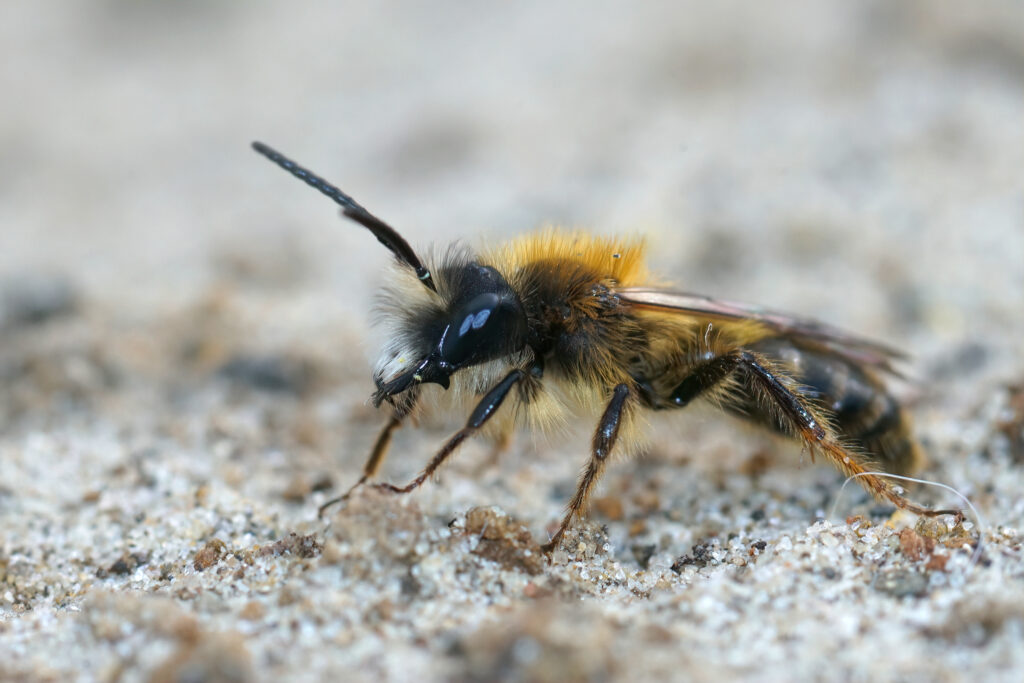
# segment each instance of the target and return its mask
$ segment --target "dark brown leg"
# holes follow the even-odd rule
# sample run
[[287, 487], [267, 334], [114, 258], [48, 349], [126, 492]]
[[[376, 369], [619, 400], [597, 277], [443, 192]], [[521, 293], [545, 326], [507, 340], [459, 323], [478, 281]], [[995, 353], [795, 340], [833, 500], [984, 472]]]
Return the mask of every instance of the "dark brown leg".
[[522, 370], [517, 369], [512, 371], [483, 397], [473, 411], [464, 428], [451, 437], [426, 467], [414, 480], [404, 487], [399, 487], [389, 484], [379, 484], [381, 488], [397, 493], [408, 493], [417, 488], [434, 473], [461, 443], [474, 434], [491, 418], [503, 402], [514, 385], [525, 377], [526, 373]]
[[947, 514], [962, 515], [958, 510], [929, 510], [907, 500], [898, 489], [882, 477], [869, 473], [856, 455], [845, 448], [831, 428], [819, 415], [811, 403], [799, 393], [794, 382], [785, 376], [772, 370], [770, 362], [758, 354], [744, 350], [737, 350], [713, 359], [696, 368], [672, 393], [670, 401], [678, 406], [684, 406], [737, 371], [742, 371], [741, 381], [744, 387], [774, 408], [784, 424], [803, 440], [812, 453], [823, 452], [836, 468], [848, 476], [856, 476], [859, 483], [878, 498], [888, 500], [898, 507], [921, 515], [934, 516]]
[[368, 459], [364, 465], [362, 476], [347, 492], [324, 503], [318, 510], [318, 517], [322, 518], [325, 510], [335, 504], [343, 502], [349, 498], [354, 491], [375, 475], [387, 452], [393, 433], [400, 425], [404, 417], [396, 414], [391, 417], [379, 435], [376, 441]]
[[906, 499], [899, 489], [883, 477], [869, 473], [857, 457], [843, 446], [836, 436], [816, 414], [810, 404], [789, 387], [767, 368], [765, 360], [749, 352], [740, 351], [740, 363], [748, 372], [749, 382], [759, 390], [778, 408], [780, 413], [790, 424], [811, 450], [812, 454], [819, 448], [835, 467], [848, 476], [855, 476], [858, 482], [877, 498], [888, 500], [897, 507], [921, 515], [929, 516], [952, 515], [962, 518], [962, 511], [946, 509], [938, 510], [927, 509]]
[[549, 553], [557, 548], [570, 524], [585, 508], [588, 500], [597, 481], [603, 472], [606, 460], [613, 448], [618, 436], [621, 420], [630, 392], [628, 385], [619, 383], [615, 388], [611, 399], [602, 416], [592, 441], [592, 454], [589, 462], [580, 479], [575, 493], [568, 506], [566, 514], [557, 530], [548, 543], [541, 547], [544, 552]]
[[[784, 358], [793, 365], [792, 379], [799, 383], [802, 396], [814, 396], [819, 405], [827, 406], [831, 425], [844, 443], [856, 447], [856, 451], [869, 457], [871, 462], [888, 472], [904, 475], [912, 474], [924, 464], [925, 456], [912, 435], [911, 420], [899, 402], [873, 368], [860, 366], [856, 363], [831, 353], [800, 346], [784, 339], [769, 339], [756, 344], [746, 350], [774, 359]], [[735, 404], [737, 415], [775, 429], [779, 428], [779, 423], [754, 400], [744, 405]]]

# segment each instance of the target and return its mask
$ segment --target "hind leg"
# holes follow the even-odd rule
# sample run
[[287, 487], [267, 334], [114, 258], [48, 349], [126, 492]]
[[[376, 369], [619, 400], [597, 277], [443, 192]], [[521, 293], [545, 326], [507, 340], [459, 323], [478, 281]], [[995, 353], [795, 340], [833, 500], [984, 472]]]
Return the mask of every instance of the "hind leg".
[[671, 393], [667, 403], [681, 408], [698, 397], [721, 387], [724, 382], [734, 382], [731, 392], [718, 392], [717, 396], [725, 408], [732, 410], [743, 410], [750, 406], [758, 406], [760, 411], [757, 415], [767, 415], [771, 422], [782, 431], [793, 434], [803, 441], [812, 454], [821, 453], [838, 469], [846, 475], [857, 478], [857, 482], [879, 499], [888, 500], [898, 508], [929, 516], [948, 514], [961, 515], [959, 510], [930, 510], [907, 500], [900, 488], [873, 472], [867, 459], [844, 444], [840, 436], [810, 397], [803, 394], [795, 380], [777, 369], [767, 357], [745, 349], [736, 349], [723, 353], [695, 367]]
[[[783, 339], [771, 339], [750, 346], [750, 350], [761, 355], [786, 368], [786, 374], [798, 383], [800, 394], [811, 399], [827, 413], [839, 438], [857, 452], [864, 454], [874, 467], [896, 474], [907, 475], [922, 469], [925, 460], [921, 448], [913, 437], [910, 418], [882, 380], [871, 368], [858, 365], [836, 354]], [[747, 414], [777, 429], [787, 430], [789, 426], [776, 420], [753, 404], [744, 406]]]

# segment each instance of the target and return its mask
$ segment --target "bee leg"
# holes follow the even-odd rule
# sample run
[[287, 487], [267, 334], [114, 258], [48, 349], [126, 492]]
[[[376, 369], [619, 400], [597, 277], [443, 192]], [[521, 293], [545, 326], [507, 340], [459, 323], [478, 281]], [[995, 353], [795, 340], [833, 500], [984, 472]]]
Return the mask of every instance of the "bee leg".
[[449, 439], [420, 474], [414, 480], [404, 487], [398, 487], [387, 483], [378, 485], [383, 489], [396, 493], [409, 493], [426, 481], [455, 450], [461, 443], [474, 434], [491, 418], [501, 405], [514, 385], [525, 378], [526, 374], [522, 369], [513, 370], [484, 396], [473, 410], [465, 426]]
[[557, 530], [548, 543], [542, 546], [543, 553], [550, 553], [558, 547], [568, 527], [584, 508], [597, 481], [603, 472], [606, 460], [616, 443], [622, 418], [630, 392], [628, 384], [620, 384], [615, 387], [612, 397], [602, 416], [592, 441], [592, 453], [591, 458], [579, 481], [576, 491], [568, 506], [566, 514]]
[[393, 432], [400, 426], [405, 415], [395, 413], [389, 420], [378, 436], [368, 459], [364, 465], [363, 473], [359, 480], [345, 493], [326, 502], [318, 510], [318, 517], [322, 519], [325, 510], [334, 505], [346, 501], [354, 491], [375, 475], [389, 448]]
[[750, 351], [741, 350], [725, 356], [735, 358], [736, 366], [744, 368], [748, 386], [755, 391], [777, 409], [780, 416], [808, 446], [812, 452], [819, 450], [825, 454], [835, 467], [848, 476], [854, 476], [862, 486], [878, 498], [888, 500], [897, 507], [925, 516], [938, 516], [947, 514], [963, 516], [960, 510], [932, 510], [913, 503], [905, 498], [901, 490], [880, 476], [870, 474], [857, 457], [843, 446], [831, 428], [817, 414], [813, 406], [801, 395], [789, 378], [773, 371], [769, 361]]

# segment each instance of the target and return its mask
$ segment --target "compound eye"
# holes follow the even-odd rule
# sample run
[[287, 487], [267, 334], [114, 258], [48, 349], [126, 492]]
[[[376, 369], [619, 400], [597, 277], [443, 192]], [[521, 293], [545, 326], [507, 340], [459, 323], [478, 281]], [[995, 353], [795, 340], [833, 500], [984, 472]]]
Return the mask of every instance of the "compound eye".
[[456, 368], [496, 357], [514, 348], [521, 333], [521, 314], [516, 302], [507, 300], [494, 293], [482, 293], [472, 299], [457, 311], [440, 342], [438, 350], [442, 361]]

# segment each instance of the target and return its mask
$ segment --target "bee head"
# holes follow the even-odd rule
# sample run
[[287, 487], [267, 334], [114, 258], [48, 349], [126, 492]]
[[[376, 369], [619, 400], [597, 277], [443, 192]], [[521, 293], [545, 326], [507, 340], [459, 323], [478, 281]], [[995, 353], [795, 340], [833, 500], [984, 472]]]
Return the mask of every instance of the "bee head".
[[[452, 260], [442, 267], [438, 282], [403, 237], [392, 227], [372, 214], [340, 189], [263, 143], [253, 142], [255, 151], [342, 206], [344, 215], [368, 229], [395, 257], [407, 274], [413, 274], [418, 282], [418, 293], [429, 298], [421, 310], [408, 310], [410, 302], [404, 295], [389, 303], [402, 327], [396, 337], [386, 342], [386, 360], [374, 376], [377, 386], [373, 399], [375, 406], [417, 384], [436, 383], [447, 389], [452, 374], [462, 368], [492, 360], [524, 347], [527, 330], [526, 317], [519, 299], [501, 274], [492, 267], [481, 265], [468, 258]], [[406, 364], [405, 357], [418, 359], [410, 370]]]
[[373, 402], [377, 404], [418, 384], [435, 383], [448, 389], [451, 375], [461, 369], [489, 361], [521, 349], [525, 343], [527, 331], [527, 318], [518, 297], [501, 274], [492, 267], [470, 262], [439, 271], [439, 282], [446, 283], [441, 295], [447, 300], [443, 307], [409, 322], [418, 329], [420, 348], [415, 365], [387, 381], [379, 373], [376, 379], [378, 388]]

